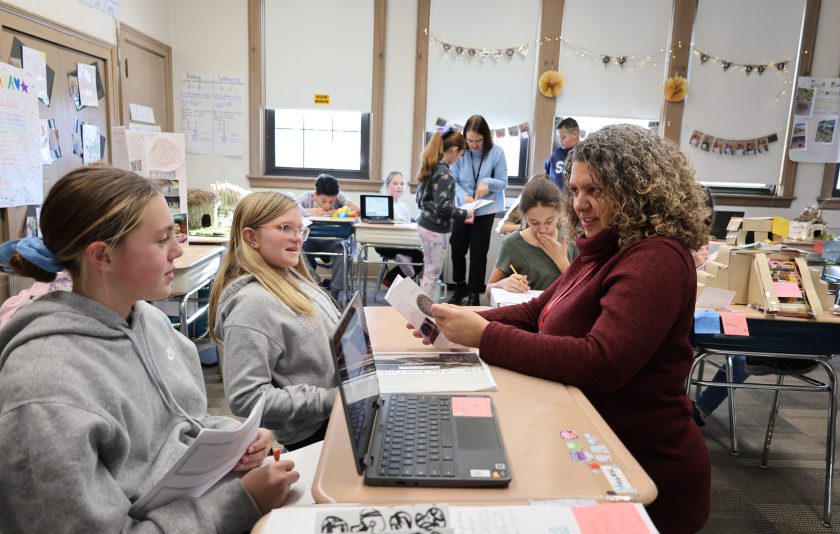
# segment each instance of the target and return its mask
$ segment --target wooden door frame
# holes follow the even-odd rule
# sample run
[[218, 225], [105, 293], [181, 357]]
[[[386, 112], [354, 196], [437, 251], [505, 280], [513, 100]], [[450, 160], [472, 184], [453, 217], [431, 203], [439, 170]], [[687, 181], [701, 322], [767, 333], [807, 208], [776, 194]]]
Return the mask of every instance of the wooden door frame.
[[117, 22], [117, 55], [118, 59], [117, 78], [119, 89], [119, 104], [118, 108], [121, 124], [125, 125], [130, 121], [130, 117], [124, 117], [124, 104], [123, 77], [124, 59], [120, 48], [127, 43], [161, 56], [165, 65], [165, 98], [168, 112], [166, 118], [167, 124], [160, 124], [161, 117], [156, 118], [163, 132], [174, 132], [174, 126], [172, 63], [172, 50], [170, 46], [147, 35], [124, 23]]

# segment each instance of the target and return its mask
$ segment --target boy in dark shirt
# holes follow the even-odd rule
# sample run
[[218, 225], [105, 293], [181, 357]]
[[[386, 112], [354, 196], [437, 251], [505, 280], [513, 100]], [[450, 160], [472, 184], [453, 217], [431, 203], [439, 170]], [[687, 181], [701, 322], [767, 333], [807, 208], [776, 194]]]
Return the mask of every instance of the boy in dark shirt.
[[545, 162], [544, 167], [551, 180], [562, 190], [564, 179], [564, 164], [569, 151], [579, 143], [580, 139], [578, 123], [573, 118], [567, 117], [558, 124], [557, 129], [559, 146]]

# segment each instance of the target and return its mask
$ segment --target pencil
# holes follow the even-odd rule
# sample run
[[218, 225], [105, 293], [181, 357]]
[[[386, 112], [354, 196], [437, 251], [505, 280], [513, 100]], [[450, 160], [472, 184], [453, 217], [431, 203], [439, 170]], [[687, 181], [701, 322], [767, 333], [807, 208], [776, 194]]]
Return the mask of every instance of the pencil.
[[280, 453], [281, 452], [279, 447], [273, 449], [273, 454], [275, 462], [277, 462], [279, 461]]
[[519, 274], [516, 270], [514, 266], [511, 264], [509, 264], [509, 266], [511, 269], [513, 273], [513, 274], [517, 275]]

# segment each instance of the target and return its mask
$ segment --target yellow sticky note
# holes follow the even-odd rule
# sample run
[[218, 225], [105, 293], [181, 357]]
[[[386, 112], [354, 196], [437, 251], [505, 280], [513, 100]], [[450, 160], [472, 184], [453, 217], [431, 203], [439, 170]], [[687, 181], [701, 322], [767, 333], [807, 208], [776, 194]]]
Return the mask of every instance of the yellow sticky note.
[[782, 217], [774, 216], [772, 224], [772, 233], [778, 235], [785, 237], [789, 236], [790, 228], [790, 221]]

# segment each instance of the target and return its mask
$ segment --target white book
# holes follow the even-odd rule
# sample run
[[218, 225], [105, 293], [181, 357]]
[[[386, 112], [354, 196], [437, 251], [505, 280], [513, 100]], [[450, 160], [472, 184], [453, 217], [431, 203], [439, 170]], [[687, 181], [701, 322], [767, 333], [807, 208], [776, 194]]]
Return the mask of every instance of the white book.
[[246, 421], [237, 428], [232, 430], [210, 429], [202, 429], [184, 454], [156, 484], [131, 506], [129, 513], [133, 518], [144, 518], [148, 512], [180, 498], [199, 497], [231, 471], [248, 447], [257, 437], [265, 401], [264, 395], [254, 407]]
[[422, 393], [455, 392], [496, 391], [497, 387], [489, 368], [480, 358], [476, 351], [464, 351], [462, 352], [428, 352], [424, 353], [410, 352], [374, 353], [379, 388], [381, 393]]
[[522, 293], [516, 293], [500, 288], [490, 288], [491, 297], [490, 300], [491, 306], [496, 307], [525, 303], [541, 295], [543, 291], [532, 290]]

